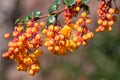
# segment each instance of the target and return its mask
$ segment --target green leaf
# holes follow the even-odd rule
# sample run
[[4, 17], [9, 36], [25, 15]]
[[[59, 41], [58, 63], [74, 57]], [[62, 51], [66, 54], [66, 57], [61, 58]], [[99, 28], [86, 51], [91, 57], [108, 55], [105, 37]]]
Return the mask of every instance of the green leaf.
[[85, 5], [83, 8], [86, 13], [89, 14], [90, 14], [90, 9], [88, 5]]
[[27, 21], [27, 18], [25, 18], [21, 21], [24, 23], [27, 23], [28, 19]]
[[75, 0], [62, 0], [63, 2], [63, 4], [70, 6], [74, 5], [75, 4]]
[[49, 14], [51, 14], [52, 15], [54, 11], [58, 10], [58, 8], [60, 4], [60, 0], [55, 0], [54, 4], [49, 7]]
[[54, 4], [58, 6], [60, 5], [60, 0], [55, 0]]
[[29, 16], [34, 17], [34, 12], [31, 12], [29, 15]]
[[39, 11], [34, 11], [36, 12], [32, 12], [28, 15], [29, 19], [36, 18], [38, 18], [41, 14], [41, 12]]
[[50, 15], [47, 20], [46, 25], [47, 28], [50, 24], [52, 24], [56, 22], [56, 17], [58, 16], [54, 15]]
[[31, 17], [27, 16], [22, 20], [20, 21], [23, 23], [27, 23], [27, 22], [30, 18]]
[[23, 30], [26, 30], [27, 26], [23, 26]]
[[29, 16], [26, 16], [25, 19], [25, 21], [28, 21], [29, 20]]
[[51, 24], [50, 23], [48, 20], [46, 23], [46, 27], [47, 27]]
[[54, 23], [56, 21], [56, 17], [53, 15], [52, 15], [48, 17], [48, 22], [50, 23]]
[[70, 0], [62, 0], [63, 4], [68, 5], [69, 1]]
[[19, 18], [15, 21], [15, 25], [20, 22], [20, 18]]
[[82, 3], [86, 4], [90, 2], [90, 0], [82, 0]]
[[80, 7], [83, 8], [84, 11], [88, 14], [90, 14], [90, 10], [89, 6], [83, 3], [82, 3]]
[[34, 17], [29, 15], [27, 16], [29, 21], [31, 19]]
[[21, 23], [25, 23], [25, 19], [23, 19], [22, 18]]
[[35, 13], [34, 11], [34, 18], [36, 18], [40, 16], [41, 14], [41, 12], [40, 11], [36, 11]]
[[54, 14], [52, 13], [58, 9], [57, 5], [53, 4], [55, 5], [50, 6], [49, 11], [50, 14]]
[[90, 8], [88, 6], [85, 10], [86, 13], [89, 14], [90, 14]]
[[69, 0], [68, 6], [71, 6], [75, 4], [75, 0]]

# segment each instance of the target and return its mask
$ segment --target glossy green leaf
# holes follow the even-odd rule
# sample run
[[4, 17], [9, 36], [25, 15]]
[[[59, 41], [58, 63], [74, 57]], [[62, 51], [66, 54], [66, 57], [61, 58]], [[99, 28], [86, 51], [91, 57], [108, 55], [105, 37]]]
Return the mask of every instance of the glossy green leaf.
[[22, 18], [21, 23], [25, 23], [25, 19], [23, 19]]
[[56, 17], [58, 16], [54, 15], [50, 15], [47, 20], [46, 25], [47, 28], [50, 24], [52, 24], [56, 22]]
[[35, 11], [37, 12], [32, 12], [28, 15], [29, 19], [36, 18], [40, 16], [41, 14], [41, 12], [39, 11]]
[[21, 19], [19, 18], [15, 21], [15, 25], [20, 22]]
[[88, 6], [85, 10], [86, 13], [89, 14], [90, 14], [90, 8]]
[[54, 11], [58, 10], [58, 8], [60, 4], [60, 0], [55, 0], [54, 4], [49, 7], [49, 14], [53, 14]]
[[52, 15], [48, 17], [48, 22], [50, 23], [54, 23], [56, 21], [56, 17], [53, 15]]
[[50, 14], [54, 14], [52, 13], [58, 9], [57, 5], [53, 4], [55, 5], [50, 6], [49, 11]]
[[35, 13], [34, 11], [34, 17], [36, 18], [40, 16], [41, 14], [41, 12], [40, 11], [36, 11]]
[[29, 16], [26, 16], [25, 19], [25, 21], [28, 21], [29, 20]]
[[34, 17], [34, 12], [31, 12], [29, 15], [29, 16]]
[[75, 0], [62, 0], [64, 2], [62, 3], [69, 6], [73, 6], [71, 5], [75, 4]]
[[63, 4], [68, 5], [69, 1], [70, 0], [62, 0]]
[[60, 5], [60, 0], [55, 0], [54, 4], [58, 6]]
[[83, 8], [86, 13], [89, 14], [90, 14], [90, 9], [88, 5], [85, 5]]
[[27, 16], [22, 20], [21, 19], [22, 23], [26, 23], [29, 19], [30, 21], [30, 18], [31, 17]]
[[68, 6], [71, 6], [75, 4], [75, 0], [69, 0]]
[[48, 20], [46, 23], [46, 27], [47, 27], [51, 24], [50, 23]]
[[90, 2], [90, 0], [82, 0], [82, 3], [86, 4]]
[[83, 8], [84, 11], [88, 14], [90, 14], [90, 10], [89, 6], [83, 3], [82, 3], [80, 7]]

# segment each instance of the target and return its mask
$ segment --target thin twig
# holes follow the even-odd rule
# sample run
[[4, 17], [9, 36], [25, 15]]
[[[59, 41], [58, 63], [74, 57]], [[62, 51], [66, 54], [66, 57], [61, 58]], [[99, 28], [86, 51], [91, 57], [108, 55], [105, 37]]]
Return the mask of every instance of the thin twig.
[[61, 26], [62, 26], [59, 20], [57, 18], [57, 23]]
[[116, 5], [116, 0], [113, 0], [115, 7], [118, 8], [117, 3]]
[[[53, 14], [57, 14], [57, 15], [62, 13], [64, 10], [65, 9], [63, 9], [53, 12]], [[37, 20], [40, 19], [46, 18], [50, 16], [48, 13], [47, 15], [39, 16], [41, 17], [37, 18]]]

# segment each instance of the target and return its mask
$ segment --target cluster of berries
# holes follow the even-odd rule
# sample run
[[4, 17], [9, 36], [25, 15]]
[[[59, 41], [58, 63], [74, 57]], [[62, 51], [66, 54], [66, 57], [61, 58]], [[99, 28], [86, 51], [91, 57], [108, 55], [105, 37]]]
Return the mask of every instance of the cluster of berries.
[[115, 15], [119, 13], [119, 9], [117, 8], [113, 9], [115, 8], [112, 8], [112, 6], [111, 1], [113, 0], [111, 0], [108, 2], [104, 1], [106, 0], [101, 0], [100, 5], [98, 7], [98, 12], [97, 10], [98, 16], [98, 29], [97, 27], [96, 32], [104, 31], [105, 29], [109, 31], [113, 30], [112, 29], [112, 27], [117, 19], [117, 15]]
[[72, 21], [72, 17], [76, 17], [77, 13], [80, 11], [80, 7], [82, 0], [76, 0], [76, 4], [75, 4], [72, 6], [65, 6], [64, 11], [64, 19], [66, 24], [70, 24]]
[[70, 24], [72, 21], [72, 17], [71, 12], [68, 6], [65, 6], [64, 13], [64, 19], [66, 24]]
[[[74, 5], [72, 6], [65, 6], [64, 13], [64, 15], [65, 25], [58, 26], [57, 23], [52, 23], [50, 24], [46, 27], [45, 23], [41, 21], [40, 24], [36, 22], [36, 19], [34, 19], [28, 20], [24, 25], [22, 22], [18, 22], [18, 23], [14, 29], [14, 30], [12, 33], [13, 40], [8, 43], [8, 51], [3, 54], [3, 58], [8, 58], [13, 60], [18, 64], [17, 69], [21, 71], [29, 71], [29, 75], [33, 75], [41, 69], [40, 64], [37, 58], [41, 56], [43, 52], [38, 48], [42, 46], [42, 44], [53, 54], [58, 55], [66, 55], [68, 51], [71, 52], [72, 52], [76, 49], [78, 49], [81, 45], [86, 46], [87, 44], [87, 40], [88, 40], [94, 37], [94, 36], [93, 32], [90, 32], [87, 25], [91, 23], [91, 18], [88, 17], [87, 14], [83, 8], [82, 10], [84, 11], [81, 11], [80, 7], [81, 9], [82, 0], [74, 0], [76, 1]], [[106, 29], [109, 31], [111, 31], [114, 24], [117, 18], [116, 14], [120, 13], [118, 8], [114, 9], [112, 8], [111, 3], [112, 0], [109, 0], [109, 2], [104, 1], [106, 0], [101, 0], [100, 6], [98, 8], [98, 17], [99, 15], [98, 24], [99, 25], [98, 28], [97, 27], [96, 32], [103, 31]], [[81, 12], [80, 18], [74, 23], [72, 23], [72, 17], [75, 17], [80, 10]], [[4, 36], [6, 39], [10, 38], [10, 33], [6, 33]], [[44, 41], [42, 41], [42, 32], [44, 34], [45, 36]], [[38, 30], [42, 30], [42, 31], [41, 35]], [[39, 16], [38, 18], [40, 19]], [[43, 27], [42, 29], [40, 28]], [[47, 17], [49, 17], [48, 15]]]
[[66, 47], [66, 41], [71, 34], [70, 34], [72, 30], [71, 28], [66, 25], [61, 29], [61, 27], [56, 25], [51, 24], [51, 25], [48, 26], [48, 28], [44, 28], [42, 31], [42, 33], [44, 33], [46, 37], [44, 40], [44, 46], [48, 48], [49, 51], [56, 55], [66, 55], [66, 52], [68, 47]]
[[[33, 75], [40, 70], [40, 64], [38, 60], [38, 57], [42, 55], [42, 51], [37, 49], [42, 46], [42, 38], [41, 34], [38, 33], [38, 32], [40, 28], [40, 24], [39, 24], [33, 20], [31, 20], [26, 23], [28, 24], [17, 23], [19, 24], [15, 27], [13, 33], [12, 31], [13, 40], [8, 43], [8, 51], [3, 54], [4, 59], [5, 58], [9, 58], [15, 61], [16, 61], [16, 62], [18, 65], [17, 69], [23, 71], [28, 71], [29, 69], [29, 74]], [[8, 34], [7, 32], [4, 36], [5, 38], [9, 38], [10, 36], [9, 32]], [[26, 25], [26, 30], [23, 29], [23, 27], [24, 29]], [[43, 24], [42, 21], [41, 23]]]
[[80, 47], [81, 43], [84, 47], [85, 46], [87, 45], [87, 40], [93, 38], [94, 34], [91, 32], [89, 30], [87, 26], [87, 24], [90, 24], [91, 22], [91, 20], [88, 16], [87, 18], [87, 13], [86, 12], [82, 12], [81, 15], [81, 16], [76, 22], [73, 28], [75, 29], [73, 30], [77, 30], [76, 31], [73, 36], [73, 40], [77, 46], [77, 48]]
[[63, 26], [52, 25], [54, 24], [49, 25], [48, 28], [44, 28], [42, 31], [42, 33], [44, 33], [46, 38], [45, 38], [44, 42], [44, 46], [47, 47], [49, 51], [56, 55], [66, 55], [67, 51], [73, 52], [73, 50], [79, 48], [81, 44], [85, 46], [86, 44], [87, 46], [87, 40], [93, 38], [94, 34], [91, 32], [89, 30], [87, 26], [87, 24], [90, 24], [91, 22], [91, 20], [88, 16], [87, 18], [87, 13], [83, 11], [81, 14], [81, 17], [77, 20], [75, 24], [67, 24], [62, 27]]

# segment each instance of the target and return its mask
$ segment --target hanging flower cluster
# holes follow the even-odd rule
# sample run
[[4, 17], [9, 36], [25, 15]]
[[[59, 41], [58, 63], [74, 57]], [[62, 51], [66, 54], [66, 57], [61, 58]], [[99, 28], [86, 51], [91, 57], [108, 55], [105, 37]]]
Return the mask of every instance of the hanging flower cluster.
[[[50, 6], [49, 11], [49, 15], [41, 16], [41, 12], [33, 12], [31, 13], [23, 19], [18, 19], [16, 20], [16, 24], [12, 33], [7, 33], [3, 36], [7, 39], [11, 37], [9, 36], [12, 35], [13, 40], [9, 42], [8, 45], [8, 51], [4, 53], [3, 54], [3, 58], [8, 58], [15, 61], [18, 64], [17, 69], [17, 70], [22, 71], [28, 71], [30, 75], [33, 75], [41, 69], [40, 64], [38, 59], [43, 53], [43, 51], [39, 49], [39, 48], [43, 46], [47, 48], [51, 53], [51, 54], [58, 55], [67, 55], [67, 52], [72, 52], [77, 49], [81, 46], [86, 46], [88, 40], [93, 38], [94, 37], [94, 33], [89, 30], [88, 25], [89, 23], [90, 25], [92, 21], [90, 17], [88, 17], [88, 15], [90, 12], [89, 6], [86, 4], [90, 1], [88, 0], [63, 0], [64, 5], [65, 3], [65, 8], [62, 10], [58, 10], [58, 6], [60, 5], [60, 0], [55, 0], [54, 4]], [[96, 30], [97, 32], [102, 31], [104, 31], [106, 28], [109, 32], [110, 31], [112, 30], [112, 26], [116, 20], [117, 16], [115, 15], [118, 14], [119, 10], [118, 8], [114, 9], [112, 8], [111, 3], [112, 0], [106, 3], [106, 1], [105, 0], [101, 0], [100, 2], [100, 6], [98, 8], [98, 27]], [[65, 24], [63, 25], [61, 25], [57, 17], [61, 12], [64, 12], [64, 18]], [[47, 18], [46, 25], [44, 21], [42, 21], [39, 23], [36, 21], [43, 18]], [[77, 17], [77, 14], [79, 18], [77, 19], [75, 23], [71, 22], [73, 17]], [[45, 37], [43, 38], [42, 36], [44, 35]]]
[[[13, 60], [18, 64], [17, 69], [21, 71], [25, 71], [29, 70], [29, 73], [32, 75], [36, 73], [34, 72], [38, 72], [40, 69], [40, 64], [38, 60], [38, 57], [42, 55], [42, 51], [38, 49], [38, 48], [42, 46], [42, 35], [38, 33], [39, 28], [40, 30], [40, 25], [36, 22], [33, 20], [29, 21], [28, 21], [26, 25], [25, 25], [21, 23], [20, 23], [16, 26], [15, 27], [13, 33], [12, 31], [13, 40], [8, 43], [8, 51], [3, 54], [4, 59], [5, 58], [8, 58]], [[25, 28], [22, 26], [26, 26], [26, 30], [22, 29]]]
[[97, 29], [96, 28], [96, 32], [104, 31], [106, 28], [107, 31], [111, 31], [112, 29], [112, 27], [117, 19], [117, 14], [119, 13], [119, 9], [117, 8], [113, 8], [112, 5], [112, 0], [109, 0], [108, 2], [104, 0], [101, 0], [100, 5], [98, 7], [98, 12], [97, 10], [98, 16], [98, 25], [99, 25]]

